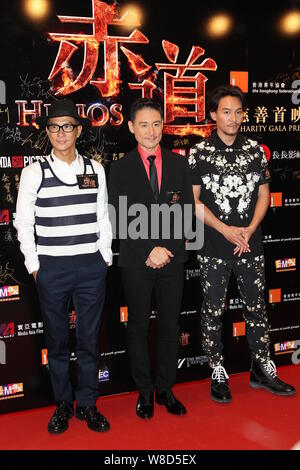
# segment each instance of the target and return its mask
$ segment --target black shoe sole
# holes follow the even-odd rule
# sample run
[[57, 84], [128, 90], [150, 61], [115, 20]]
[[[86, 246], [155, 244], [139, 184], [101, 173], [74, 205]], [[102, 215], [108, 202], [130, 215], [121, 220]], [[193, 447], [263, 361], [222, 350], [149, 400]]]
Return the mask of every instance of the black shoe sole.
[[148, 420], [153, 418], [153, 414], [149, 415], [145, 415], [139, 414], [136, 410], [136, 415], [140, 418], [144, 420]]
[[294, 391], [289, 392], [285, 392], [275, 391], [264, 385], [260, 383], [254, 382], [250, 380], [249, 384], [252, 388], [256, 389], [260, 389], [262, 388], [266, 390], [275, 395], [280, 396], [293, 396], [296, 394], [296, 390]]
[[217, 403], [224, 404], [230, 403], [232, 402], [232, 398], [222, 399], [217, 398], [211, 394], [210, 395], [211, 399], [215, 402]]
[[76, 417], [76, 418], [82, 421], [85, 421], [86, 420], [85, 417], [80, 414], [77, 414], [77, 411], [75, 415]]
[[106, 432], [110, 430], [110, 426], [109, 426], [105, 428], [95, 428], [90, 425], [87, 423], [89, 429], [95, 432], [102, 432], [100, 433]]
[[175, 413], [169, 410], [167, 406], [164, 402], [159, 401], [155, 399], [155, 401], [158, 405], [162, 406], [166, 406], [166, 408], [168, 412], [169, 413], [175, 416], [182, 416], [188, 413], [187, 412], [186, 410], [179, 413]]
[[61, 434], [65, 432], [69, 427], [68, 425], [67, 427], [66, 427], [62, 429], [55, 430], [48, 427], [48, 432], [51, 434]]
[[86, 421], [89, 429], [95, 432], [106, 432], [110, 430], [110, 425], [108, 424], [109, 425], [105, 428], [99, 429], [100, 428], [95, 428], [88, 423], [85, 417], [80, 414], [77, 414], [76, 412], [76, 418], [80, 420], [81, 421]]

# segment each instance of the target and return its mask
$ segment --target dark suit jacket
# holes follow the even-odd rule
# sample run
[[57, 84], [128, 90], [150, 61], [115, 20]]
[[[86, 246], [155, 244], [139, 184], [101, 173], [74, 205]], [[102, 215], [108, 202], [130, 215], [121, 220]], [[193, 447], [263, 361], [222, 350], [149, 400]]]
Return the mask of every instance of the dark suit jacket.
[[[175, 224], [179, 221], [174, 217], [170, 216], [170, 237], [163, 237], [161, 232], [157, 238], [151, 238], [151, 219], [150, 215], [151, 207], [156, 204], [147, 174], [137, 147], [121, 159], [112, 163], [108, 180], [108, 192], [109, 202], [116, 210], [118, 221], [121, 214], [124, 221], [125, 213], [119, 214], [119, 196], [127, 196], [127, 210], [133, 204], [143, 204], [147, 209], [149, 215], [148, 220], [148, 238], [129, 239], [122, 239], [121, 227], [117, 222], [117, 235], [121, 235], [120, 244], [119, 266], [130, 268], [146, 268], [145, 262], [152, 249], [157, 246], [163, 246], [170, 250], [174, 256], [170, 263], [178, 263], [186, 261], [184, 230], [180, 239], [176, 239], [173, 232]], [[183, 214], [183, 205], [189, 203], [191, 212], [194, 202], [188, 162], [184, 157], [161, 148], [162, 158], [162, 177], [160, 193], [158, 203], [172, 205], [171, 200], [178, 195]], [[135, 217], [127, 216], [127, 227]]]

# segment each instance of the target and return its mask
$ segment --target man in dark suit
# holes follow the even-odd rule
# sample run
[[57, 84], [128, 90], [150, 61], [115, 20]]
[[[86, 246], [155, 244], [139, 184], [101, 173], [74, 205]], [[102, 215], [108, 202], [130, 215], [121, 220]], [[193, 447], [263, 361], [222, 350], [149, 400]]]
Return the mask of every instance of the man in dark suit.
[[[122, 280], [128, 305], [128, 351], [132, 375], [139, 393], [136, 411], [138, 416], [145, 419], [153, 417], [154, 407], [153, 392], [156, 387], [155, 400], [158, 404], [166, 406], [168, 412], [178, 415], [186, 414], [186, 408], [175, 397], [171, 389], [176, 379], [179, 339], [178, 324], [182, 298], [184, 271], [184, 261], [186, 260], [183, 212], [189, 207], [192, 215], [193, 205], [193, 196], [188, 164], [185, 158], [160, 147], [163, 127], [163, 118], [160, 104], [151, 99], [142, 98], [133, 104], [130, 111], [129, 129], [139, 144], [136, 148], [128, 153], [120, 160], [112, 164], [109, 177], [109, 202], [116, 209], [118, 224], [117, 232], [120, 239], [119, 265], [122, 273]], [[152, 290], [155, 289], [157, 309], [157, 352], [155, 381], [151, 376], [148, 343], [148, 331]], [[129, 211], [125, 214], [121, 207], [125, 200]], [[132, 214], [135, 210], [141, 214], [137, 221]], [[127, 229], [124, 234], [124, 225]], [[160, 216], [157, 215], [161, 208]]]

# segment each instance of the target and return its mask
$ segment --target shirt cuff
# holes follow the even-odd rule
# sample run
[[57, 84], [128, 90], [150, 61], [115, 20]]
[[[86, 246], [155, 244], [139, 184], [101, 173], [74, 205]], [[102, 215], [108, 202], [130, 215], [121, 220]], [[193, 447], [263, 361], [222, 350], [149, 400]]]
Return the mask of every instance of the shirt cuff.
[[38, 259], [35, 261], [25, 262], [25, 265], [29, 274], [33, 274], [32, 273], [39, 270], [40, 264], [39, 260]]
[[99, 247], [99, 250], [105, 262], [109, 264], [107, 265], [110, 266], [112, 265], [113, 256], [112, 251], [110, 248]]

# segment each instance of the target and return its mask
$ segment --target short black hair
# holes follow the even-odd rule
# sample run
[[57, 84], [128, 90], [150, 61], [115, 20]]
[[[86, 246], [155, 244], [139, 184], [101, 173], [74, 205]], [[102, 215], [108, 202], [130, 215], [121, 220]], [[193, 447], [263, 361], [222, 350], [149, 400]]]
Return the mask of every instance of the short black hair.
[[208, 112], [215, 112], [217, 111], [220, 99], [226, 96], [231, 96], [236, 97], [241, 100], [243, 110], [247, 109], [246, 108], [246, 97], [242, 90], [238, 86], [228, 85], [220, 85], [211, 91], [208, 96]]
[[146, 108], [150, 108], [155, 110], [159, 112], [162, 118], [163, 118], [163, 113], [161, 104], [157, 101], [153, 99], [149, 98], [141, 98], [137, 100], [131, 105], [129, 113], [129, 117], [132, 122], [134, 121], [136, 117], [136, 113], [140, 110]]

